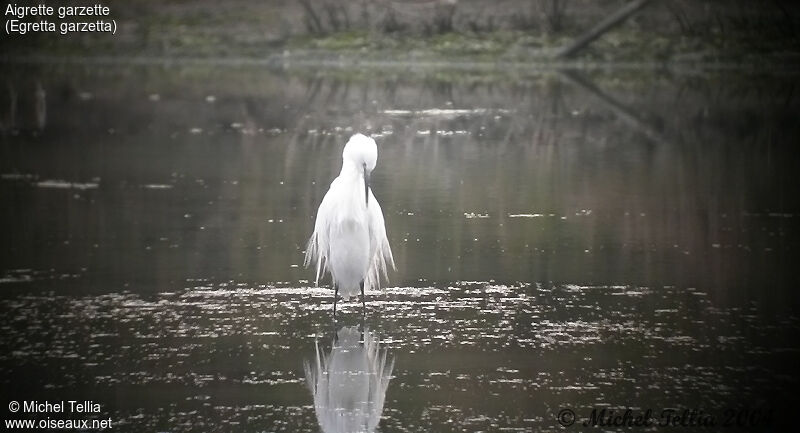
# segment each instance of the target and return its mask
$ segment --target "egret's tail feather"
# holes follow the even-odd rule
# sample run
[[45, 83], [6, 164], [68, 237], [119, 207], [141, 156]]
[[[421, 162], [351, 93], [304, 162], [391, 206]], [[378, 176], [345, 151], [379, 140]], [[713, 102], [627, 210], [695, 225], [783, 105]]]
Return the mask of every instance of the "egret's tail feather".
[[389, 281], [388, 272], [388, 265], [391, 265], [392, 269], [396, 270], [391, 249], [388, 241], [385, 237], [385, 231], [383, 234], [383, 238], [379, 243], [374, 255], [373, 256], [366, 279], [366, 288], [380, 290], [381, 276], [388, 282]]
[[318, 235], [315, 231], [310, 238], [307, 244], [304, 262], [304, 267], [308, 267], [314, 261], [316, 265], [315, 285], [319, 285], [320, 276], [323, 275], [327, 268], [327, 247], [322, 246]]

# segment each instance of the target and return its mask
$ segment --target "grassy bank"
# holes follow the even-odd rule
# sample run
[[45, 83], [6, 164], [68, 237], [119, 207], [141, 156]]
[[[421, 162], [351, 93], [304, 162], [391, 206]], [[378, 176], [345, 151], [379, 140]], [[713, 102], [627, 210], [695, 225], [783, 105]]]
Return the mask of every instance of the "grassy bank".
[[347, 63], [397, 64], [454, 64], [483, 66], [492, 64], [611, 63], [668, 64], [680, 63], [715, 64], [762, 68], [800, 65], [800, 27], [796, 12], [782, 7], [759, 7], [759, 2], [736, 0], [733, 8], [713, 0], [683, 1], [656, 1], [568, 59], [556, 59], [552, 55], [626, 2], [612, 0], [539, 2], [504, 0], [505, 8], [487, 8], [484, 3], [471, 1], [449, 2], [422, 2], [426, 8], [407, 11], [378, 3], [319, 1], [282, 2], [278, 1], [250, 2], [235, 0], [223, 5], [208, 1], [155, 5], [145, 2], [110, 0], [109, 4], [119, 25], [118, 34], [40, 34], [12, 35], [0, 41], [4, 59], [90, 59], [95, 58], [185, 60], [239, 60], [285, 65]]

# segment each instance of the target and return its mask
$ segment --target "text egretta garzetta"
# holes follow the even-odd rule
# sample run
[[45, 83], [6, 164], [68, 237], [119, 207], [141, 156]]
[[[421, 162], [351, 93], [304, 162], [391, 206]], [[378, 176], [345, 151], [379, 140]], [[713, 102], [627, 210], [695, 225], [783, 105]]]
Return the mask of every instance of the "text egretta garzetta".
[[336, 312], [336, 302], [340, 292], [344, 299], [355, 295], [360, 287], [363, 308], [365, 308], [364, 289], [379, 288], [381, 272], [387, 279], [386, 269], [388, 264], [395, 267], [384, 223], [384, 217], [380, 206], [369, 186], [370, 175], [377, 162], [377, 145], [373, 139], [361, 134], [355, 134], [349, 139], [342, 152], [342, 167], [339, 176], [333, 180], [318, 209], [314, 231], [309, 240], [306, 251], [305, 267], [314, 262], [316, 266], [316, 285], [327, 270], [331, 274], [334, 290], [334, 316]]

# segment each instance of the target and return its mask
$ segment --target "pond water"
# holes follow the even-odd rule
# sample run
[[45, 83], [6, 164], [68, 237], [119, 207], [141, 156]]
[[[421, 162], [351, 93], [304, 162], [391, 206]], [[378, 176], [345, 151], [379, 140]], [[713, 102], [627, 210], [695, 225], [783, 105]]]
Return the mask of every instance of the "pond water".
[[[796, 255], [800, 201], [795, 188], [800, 131], [796, 76], [619, 70], [520, 72], [323, 70], [199, 65], [4, 65], [0, 101], [0, 234], [0, 349], [2, 400], [92, 400], [103, 409], [90, 417], [112, 418], [115, 431], [352, 431], [353, 424], [383, 431], [511, 431], [560, 430], [571, 409], [581, 424], [595, 408], [624, 413], [696, 410], [716, 420], [715, 430], [768, 430], [788, 421], [783, 412], [798, 383], [794, 368], [800, 360]], [[312, 271], [301, 266], [318, 204], [341, 166], [341, 149], [352, 132], [372, 133], [380, 149], [371, 187], [382, 206], [397, 266], [384, 290], [368, 292], [365, 313], [355, 300], [343, 303], [334, 323], [328, 282], [314, 288]]]

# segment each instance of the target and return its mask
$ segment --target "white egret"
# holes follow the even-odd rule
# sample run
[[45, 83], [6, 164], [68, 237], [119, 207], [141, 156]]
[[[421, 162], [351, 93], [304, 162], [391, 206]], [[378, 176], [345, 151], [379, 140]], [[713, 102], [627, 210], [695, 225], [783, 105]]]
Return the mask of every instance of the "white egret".
[[325, 271], [330, 273], [335, 291], [334, 300], [334, 316], [336, 312], [336, 302], [340, 291], [343, 298], [355, 296], [360, 287], [363, 309], [365, 305], [364, 293], [365, 289], [379, 288], [381, 273], [388, 279], [386, 271], [388, 264], [395, 267], [391, 250], [386, 234], [383, 213], [369, 186], [370, 175], [377, 162], [377, 146], [374, 140], [361, 134], [355, 134], [349, 139], [342, 152], [342, 166], [339, 176], [333, 180], [318, 209], [314, 231], [308, 242], [305, 259], [305, 267], [314, 262], [316, 266], [316, 285]]
[[363, 333], [363, 345], [360, 341], [361, 334], [356, 327], [345, 327], [338, 331], [337, 338], [327, 356], [321, 353], [318, 343], [313, 363], [305, 362], [305, 375], [307, 384], [313, 395], [316, 418], [323, 433], [370, 433], [375, 431], [381, 418], [386, 394], [394, 365], [394, 359], [387, 360], [387, 350], [381, 350], [378, 339], [369, 331]]

